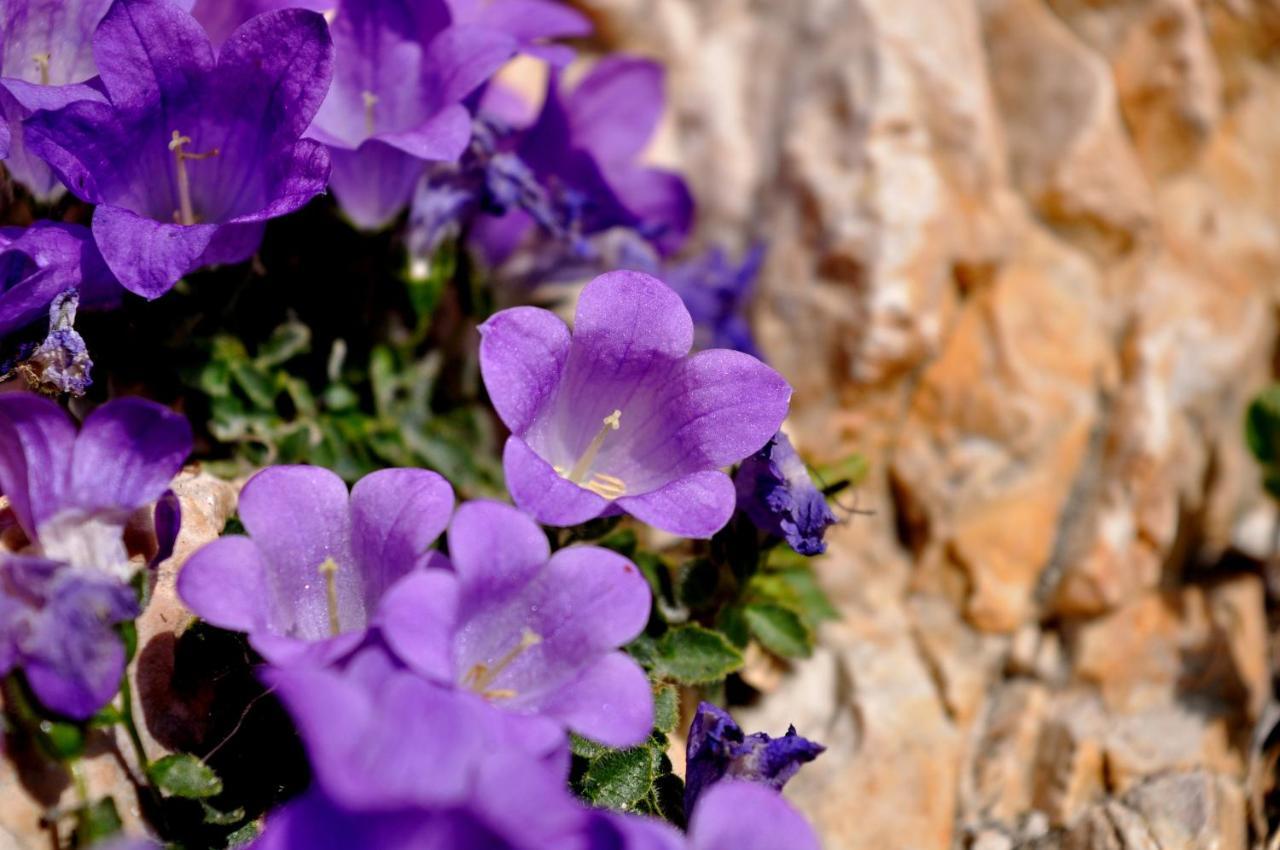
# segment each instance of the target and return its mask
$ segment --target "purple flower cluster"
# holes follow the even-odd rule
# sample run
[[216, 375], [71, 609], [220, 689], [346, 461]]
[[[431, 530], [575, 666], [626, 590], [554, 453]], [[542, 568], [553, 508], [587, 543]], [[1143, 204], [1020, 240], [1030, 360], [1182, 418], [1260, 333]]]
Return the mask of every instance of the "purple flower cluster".
[[169, 483], [191, 450], [191, 431], [185, 419], [151, 402], [125, 398], [106, 404], [88, 417], [78, 433], [72, 420], [52, 401], [25, 394], [0, 395], [0, 486], [26, 542], [17, 552], [0, 551], [0, 673], [20, 667], [37, 698], [50, 710], [74, 718], [86, 718], [109, 701], [118, 688], [125, 664], [125, 648], [112, 626], [138, 614], [136, 597], [128, 582], [138, 568], [124, 543], [124, 529], [136, 512], [154, 512], [161, 558], [171, 547], [176, 531], [176, 500], [165, 496]]

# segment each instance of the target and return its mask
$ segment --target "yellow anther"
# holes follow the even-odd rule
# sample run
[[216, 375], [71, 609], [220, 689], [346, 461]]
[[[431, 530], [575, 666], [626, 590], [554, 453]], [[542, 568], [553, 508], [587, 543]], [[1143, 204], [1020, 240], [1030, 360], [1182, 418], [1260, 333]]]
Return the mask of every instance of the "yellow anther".
[[191, 138], [173, 129], [168, 147], [175, 157], [175, 170], [179, 207], [174, 214], [175, 221], [180, 224], [191, 225], [198, 223], [192, 202], [189, 177], [186, 167], [187, 160], [201, 160], [217, 156], [220, 150], [215, 148], [208, 152], [194, 153], [186, 151], [185, 146], [192, 143]]
[[32, 58], [39, 72], [40, 82], [41, 85], [50, 85], [50, 73], [51, 53], [46, 52], [34, 54]]
[[379, 101], [379, 96], [368, 90], [361, 92], [361, 96], [364, 108], [366, 135], [373, 136], [375, 132], [375, 107]]
[[517, 691], [510, 689], [490, 689], [489, 685], [519, 657], [526, 650], [542, 642], [541, 636], [526, 627], [522, 630], [521, 640], [491, 666], [482, 662], [474, 664], [463, 677], [463, 685], [490, 700], [509, 699], [517, 696]]
[[331, 635], [336, 636], [341, 633], [338, 605], [338, 597], [336, 583], [336, 574], [339, 568], [338, 564], [332, 557], [328, 557], [318, 566], [318, 571], [323, 577], [325, 582], [329, 624]]

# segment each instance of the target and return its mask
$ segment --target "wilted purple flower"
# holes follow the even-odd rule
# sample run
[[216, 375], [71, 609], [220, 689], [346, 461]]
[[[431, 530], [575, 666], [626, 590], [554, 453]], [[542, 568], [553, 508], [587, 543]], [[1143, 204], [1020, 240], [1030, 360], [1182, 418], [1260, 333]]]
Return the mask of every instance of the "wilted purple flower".
[[91, 39], [95, 28], [109, 7], [112, 0], [0, 0], [0, 157], [14, 179], [28, 188], [37, 200], [50, 201], [61, 195], [63, 187], [45, 163], [26, 149], [21, 122], [38, 109], [56, 109], [78, 100], [102, 100], [102, 93], [88, 82], [98, 74], [91, 51]]
[[28, 148], [48, 162], [73, 194], [96, 205], [91, 231], [108, 265], [126, 288], [151, 299], [165, 293], [181, 276], [207, 265], [245, 260], [258, 247], [266, 220], [296, 210], [325, 188], [330, 164], [324, 145], [300, 138], [325, 95], [331, 74], [333, 48], [322, 16], [296, 9], [261, 14], [238, 29], [216, 56], [200, 24], [168, 0], [116, 0], [94, 34], [94, 53], [109, 102], [78, 101], [55, 111], [36, 113], [24, 123]]
[[523, 306], [498, 312], [481, 327], [480, 361], [484, 381], [497, 412], [512, 432], [503, 452], [507, 486], [517, 504], [541, 522], [561, 526], [574, 525], [607, 513], [625, 511], [656, 527], [688, 537], [710, 537], [732, 516], [735, 499], [733, 482], [719, 469], [742, 459], [767, 442], [786, 416], [791, 390], [781, 375], [747, 354], [715, 349], [688, 356], [694, 335], [690, 316], [677, 295], [660, 281], [642, 273], [621, 271], [598, 276], [580, 293], [572, 335], [559, 318], [545, 310]]
[[590, 20], [576, 10], [557, 0], [448, 0], [455, 23], [478, 26], [507, 33], [516, 39], [522, 51], [558, 66], [567, 65], [574, 57], [574, 51], [566, 46], [549, 43], [551, 39], [587, 36], [593, 31]]
[[592, 850], [785, 850], [819, 850], [820, 845], [812, 827], [779, 793], [755, 783], [728, 780], [708, 790], [690, 820], [688, 834], [683, 836], [664, 822], [612, 812], [597, 812], [594, 817]]
[[483, 27], [453, 25], [446, 0], [350, 0], [342, 5], [331, 27], [336, 50], [335, 79], [308, 134], [329, 146], [334, 164], [330, 184], [345, 213], [360, 227], [373, 229], [386, 225], [405, 207], [428, 161], [454, 161], [464, 152], [471, 134], [471, 114], [461, 102], [516, 53], [516, 41], [504, 33]]
[[[22, 667], [35, 694], [47, 708], [77, 718], [86, 718], [112, 698], [124, 670], [125, 651], [112, 626], [137, 614], [137, 600], [126, 582], [134, 570], [122, 538], [129, 516], [159, 500], [191, 448], [191, 433], [185, 419], [153, 403], [138, 399], [112, 400], [89, 416], [79, 434], [69, 417], [50, 400], [25, 394], [0, 395], [0, 487], [30, 544], [23, 553], [0, 555], [0, 670]], [[172, 541], [159, 541], [162, 549]]]
[[796, 734], [794, 727], [790, 727], [784, 737], [774, 739], [764, 733], [745, 734], [727, 712], [707, 702], [702, 702], [699, 706], [688, 735], [685, 798], [686, 813], [692, 813], [702, 797], [715, 785], [725, 779], [738, 779], [764, 784], [777, 791], [806, 763], [817, 757], [826, 748]]
[[330, 14], [337, 8], [339, 0], [196, 0], [191, 10], [194, 17], [203, 25], [214, 47], [220, 47], [240, 25], [260, 14], [284, 9], [295, 8]]
[[[665, 256], [681, 246], [692, 224], [693, 201], [684, 180], [671, 172], [639, 165], [637, 159], [657, 127], [663, 108], [663, 71], [655, 62], [627, 57], [613, 57], [602, 60], [569, 92], [561, 93], [559, 72], [551, 73], [544, 105], [535, 123], [517, 136], [512, 150], [551, 194], [565, 221], [561, 227], [577, 239], [620, 226], [635, 229], [654, 243]], [[518, 209], [502, 217], [480, 220], [475, 235], [494, 264], [507, 258], [534, 225], [534, 219]]]
[[31, 554], [85, 568], [92, 568], [125, 581], [134, 571], [121, 536], [131, 514], [158, 501], [191, 450], [191, 428], [184, 418], [153, 402], [135, 398], [114, 399], [91, 413], [78, 433], [72, 419], [53, 401], [25, 393], [0, 394], [0, 492], [8, 497], [11, 509], [32, 547]]
[[77, 225], [40, 221], [26, 228], [12, 227], [0, 228], [0, 338], [44, 316], [54, 298], [68, 291], [78, 291], [78, 305], [88, 307], [109, 307], [118, 304], [122, 291], [100, 255], [89, 231]]
[[17, 369], [25, 379], [29, 387], [55, 393], [82, 396], [91, 384], [93, 364], [84, 341], [74, 327], [78, 303], [78, 293], [73, 289], [57, 295], [49, 307], [49, 328], [45, 339], [29, 353]]
[[[609, 746], [631, 746], [643, 740], [653, 725], [652, 691], [643, 670], [618, 648], [639, 635], [647, 621], [652, 598], [646, 582], [632, 563], [608, 549], [576, 545], [551, 554], [545, 534], [531, 519], [508, 505], [477, 500], [458, 508], [447, 534], [453, 573], [434, 569], [408, 578], [394, 589], [383, 609], [383, 632], [396, 654], [420, 675], [473, 692], [513, 715], [546, 717]], [[454, 579], [452, 593], [440, 578]]]
[[273, 671], [267, 676], [295, 718], [311, 759], [316, 784], [308, 793], [268, 818], [266, 831], [252, 846], [258, 850], [358, 848], [373, 850], [500, 850], [504, 848], [587, 850], [578, 842], [587, 813], [569, 796], [566, 783], [567, 747], [563, 734], [533, 746], [508, 717], [469, 692], [438, 687], [402, 670], [369, 677], [357, 669], [342, 675], [329, 671]]
[[[317, 466], [278, 466], [256, 473], [242, 489], [238, 514], [249, 536], [230, 535], [208, 544], [191, 556], [177, 577], [178, 594], [196, 614], [217, 626], [247, 632], [252, 645], [273, 664], [329, 664], [352, 653], [365, 639], [367, 628], [377, 623], [384, 596], [404, 576], [425, 566], [434, 555], [428, 548], [448, 524], [454, 503], [450, 485], [435, 472], [410, 469], [381, 470], [365, 477], [349, 492], [338, 475]], [[436, 597], [452, 592], [452, 578], [445, 570], [431, 570], [421, 577], [425, 606], [415, 612], [417, 632], [431, 624], [434, 610], [445, 604]]]
[[825, 530], [837, 521], [822, 492], [815, 486], [803, 461], [795, 451], [786, 434], [780, 431], [765, 447], [744, 461], [735, 475], [738, 505], [761, 531], [783, 538], [799, 554], [811, 556], [826, 552]]

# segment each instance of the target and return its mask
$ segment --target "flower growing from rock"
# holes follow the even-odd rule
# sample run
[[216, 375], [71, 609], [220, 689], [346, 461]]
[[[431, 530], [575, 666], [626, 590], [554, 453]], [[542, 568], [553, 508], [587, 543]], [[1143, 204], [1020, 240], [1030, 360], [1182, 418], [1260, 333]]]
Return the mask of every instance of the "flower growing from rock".
[[0, 158], [14, 179], [28, 188], [37, 200], [49, 202], [61, 195], [64, 189], [46, 163], [26, 149], [21, 122], [39, 109], [55, 109], [78, 100], [102, 100], [102, 93], [89, 82], [98, 74], [91, 48], [92, 33], [110, 5], [112, 0], [0, 0]]
[[[0, 553], [0, 669], [22, 668], [36, 696], [47, 708], [77, 718], [86, 718], [112, 698], [126, 663], [124, 648], [112, 625], [137, 615], [137, 601], [127, 582], [136, 569], [123, 540], [129, 516], [161, 499], [191, 448], [191, 431], [184, 418], [140, 398], [111, 401], [89, 416], [78, 434], [72, 420], [52, 401], [25, 394], [0, 395], [0, 488], [29, 544], [20, 553]], [[160, 525], [173, 526], [168, 515]], [[172, 543], [160, 540], [162, 551]]]
[[794, 727], [790, 727], [784, 737], [774, 739], [764, 733], [745, 734], [727, 712], [707, 702], [701, 702], [688, 734], [685, 797], [686, 814], [694, 812], [701, 798], [715, 785], [725, 779], [743, 780], [763, 784], [777, 791], [806, 763], [817, 757], [826, 748], [796, 734]]
[[739, 506], [761, 531], [784, 539], [799, 554], [811, 556], [826, 552], [824, 536], [827, 528], [837, 521], [823, 494], [816, 488], [803, 461], [795, 451], [786, 435], [780, 431], [766, 446], [743, 462], [735, 476]]
[[[452, 488], [438, 474], [424, 470], [396, 469], [379, 471], [361, 479], [350, 492], [336, 473], [310, 465], [266, 468], [251, 478], [240, 495], [239, 516], [249, 536], [229, 535], [200, 548], [185, 564], [176, 582], [180, 596], [196, 614], [217, 626], [247, 632], [252, 645], [273, 664], [330, 664], [356, 650], [377, 618], [384, 598], [399, 579], [424, 567], [433, 556], [429, 548], [448, 523], [453, 507]], [[427, 600], [416, 616], [430, 620], [437, 595], [451, 592], [450, 576], [442, 569], [423, 576]]]
[[50, 305], [57, 296], [69, 291], [78, 291], [78, 305], [86, 307], [109, 307], [118, 303], [122, 291], [98, 251], [88, 230], [76, 225], [41, 221], [26, 228], [8, 227], [0, 228], [0, 339], [46, 315]]
[[293, 9], [259, 15], [240, 27], [216, 56], [206, 34], [192, 17], [167, 0], [116, 0], [96, 30], [92, 44], [107, 102], [81, 101], [31, 116], [24, 126], [28, 148], [47, 162], [76, 196], [97, 205], [92, 222], [93, 235], [110, 269], [127, 289], [151, 299], [165, 293], [181, 276], [207, 265], [245, 260], [257, 249], [267, 219], [296, 210], [326, 187], [330, 163], [323, 145], [300, 139], [328, 90], [333, 50], [323, 17], [316, 13]]
[[429, 161], [455, 161], [466, 148], [471, 132], [471, 114], [462, 102], [516, 52], [516, 41], [503, 32], [482, 26], [454, 26], [446, 0], [351, 0], [342, 4], [331, 27], [337, 55], [334, 82], [308, 134], [328, 145], [334, 166], [330, 183], [345, 213], [360, 227], [372, 229], [385, 226], [404, 208]]
[[574, 525], [608, 513], [626, 512], [658, 528], [689, 537], [710, 537], [728, 521], [736, 503], [733, 483], [721, 469], [744, 458], [767, 443], [787, 414], [791, 389], [780, 375], [748, 354], [714, 349], [689, 356], [693, 336], [692, 319], [678, 296], [658, 279], [637, 272], [614, 272], [597, 277], [581, 292], [572, 333], [554, 313], [527, 306], [498, 312], [481, 327], [480, 367], [492, 402], [512, 434], [503, 452], [507, 486], [517, 504], [541, 522], [561, 526]]

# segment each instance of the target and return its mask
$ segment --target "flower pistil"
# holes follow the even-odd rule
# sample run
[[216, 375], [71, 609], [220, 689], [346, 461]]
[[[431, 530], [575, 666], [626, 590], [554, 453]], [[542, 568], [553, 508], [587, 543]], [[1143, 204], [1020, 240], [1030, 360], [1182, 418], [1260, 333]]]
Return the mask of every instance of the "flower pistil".
[[491, 666], [481, 662], [474, 664], [463, 677], [463, 685], [489, 700], [510, 699], [518, 695], [515, 690], [501, 688], [493, 689], [489, 687], [508, 667], [528, 649], [542, 642], [542, 637], [525, 626], [520, 641]]
[[218, 156], [219, 149], [215, 148], [207, 152], [199, 153], [188, 152], [184, 148], [192, 142], [191, 138], [182, 134], [177, 130], [173, 130], [168, 146], [175, 156], [177, 190], [178, 194], [179, 208], [174, 214], [175, 222], [184, 225], [193, 225], [197, 223], [191, 196], [190, 181], [186, 166], [187, 160], [202, 160]]

